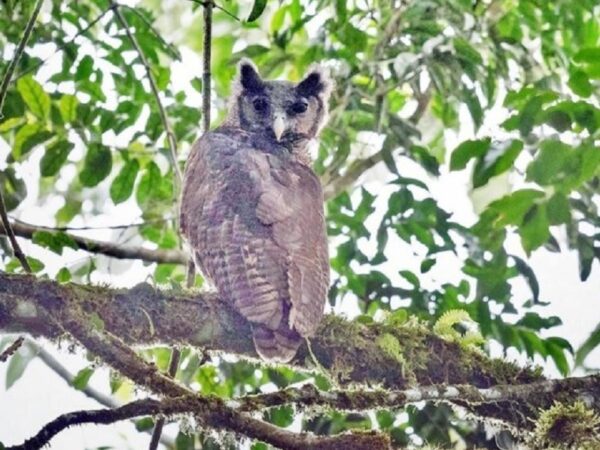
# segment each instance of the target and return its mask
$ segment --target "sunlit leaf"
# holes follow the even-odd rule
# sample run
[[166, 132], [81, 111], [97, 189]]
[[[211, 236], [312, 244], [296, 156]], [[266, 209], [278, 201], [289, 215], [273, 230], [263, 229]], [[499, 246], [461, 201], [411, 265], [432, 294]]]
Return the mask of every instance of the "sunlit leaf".
[[30, 111], [40, 119], [47, 119], [50, 112], [50, 98], [39, 83], [30, 75], [28, 75], [18, 79], [17, 84], [16, 82], [17, 89]]

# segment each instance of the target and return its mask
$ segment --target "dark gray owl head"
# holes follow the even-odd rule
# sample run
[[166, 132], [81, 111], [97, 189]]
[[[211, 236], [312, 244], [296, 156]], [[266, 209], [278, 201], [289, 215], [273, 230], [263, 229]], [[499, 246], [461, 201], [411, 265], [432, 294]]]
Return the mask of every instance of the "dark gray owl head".
[[296, 145], [316, 137], [326, 121], [328, 109], [328, 99], [331, 92], [332, 83], [326, 72], [318, 66], [311, 67], [303, 80], [296, 84], [286, 81], [262, 80], [256, 67], [250, 60], [244, 59], [239, 63], [238, 74], [233, 85], [227, 124], [269, 136], [284, 144]]

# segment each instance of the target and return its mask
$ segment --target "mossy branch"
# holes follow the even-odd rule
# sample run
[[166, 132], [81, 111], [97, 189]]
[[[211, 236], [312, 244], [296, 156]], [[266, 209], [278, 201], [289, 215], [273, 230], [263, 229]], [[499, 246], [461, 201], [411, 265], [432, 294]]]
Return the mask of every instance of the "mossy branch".
[[[592, 397], [594, 410], [600, 411], [600, 383], [598, 378], [545, 381], [538, 371], [487, 357], [481, 353], [439, 337], [420, 325], [398, 325], [379, 323], [366, 326], [334, 316], [326, 316], [311, 344], [315, 357], [340, 386], [358, 383], [387, 389], [382, 391], [322, 393], [299, 391], [286, 391], [245, 401], [259, 402], [254, 406], [269, 407], [279, 403], [325, 404], [342, 409], [353, 409], [357, 406], [380, 407], [400, 407], [408, 401], [431, 399], [445, 400], [464, 407], [479, 417], [497, 419], [523, 430], [531, 430], [541, 408], [549, 408], [555, 400], [567, 402]], [[133, 374], [122, 363], [138, 356], [128, 347], [132, 344], [144, 346], [158, 344], [198, 346], [208, 350], [231, 353], [256, 359], [249, 326], [226, 302], [211, 293], [164, 292], [145, 284], [126, 290], [70, 284], [64, 285], [23, 275], [0, 274], [0, 332], [21, 332], [56, 339], [66, 330], [93, 352], [141, 385], [171, 397], [189, 395], [188, 391], [148, 366], [147, 371]], [[312, 368], [312, 360], [304, 346], [291, 364], [300, 369]], [[113, 336], [119, 336], [124, 340], [94, 341], [94, 326]]]

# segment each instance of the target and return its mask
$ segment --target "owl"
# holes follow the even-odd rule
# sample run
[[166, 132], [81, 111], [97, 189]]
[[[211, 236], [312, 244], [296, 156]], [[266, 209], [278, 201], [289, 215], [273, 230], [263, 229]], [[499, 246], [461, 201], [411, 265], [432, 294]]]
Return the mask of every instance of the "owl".
[[203, 135], [193, 146], [185, 171], [180, 212], [181, 231], [192, 249], [196, 264], [205, 277], [213, 283], [221, 296], [231, 303], [251, 324], [253, 341], [258, 354], [265, 360], [285, 362], [293, 358], [303, 339], [313, 335], [323, 315], [329, 281], [328, 249], [324, 216], [322, 187], [312, 168], [308, 146], [318, 135], [326, 121], [331, 82], [327, 74], [318, 66], [310, 69], [304, 79], [296, 84], [290, 82], [263, 80], [251, 61], [241, 60], [232, 90], [227, 117], [221, 126]]

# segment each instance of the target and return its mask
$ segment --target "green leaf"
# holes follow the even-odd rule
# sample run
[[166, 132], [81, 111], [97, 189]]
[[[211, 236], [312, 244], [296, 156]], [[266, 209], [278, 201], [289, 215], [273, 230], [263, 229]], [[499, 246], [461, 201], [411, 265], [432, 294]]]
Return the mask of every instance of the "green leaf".
[[175, 442], [175, 446], [176, 450], [195, 450], [195, 440], [194, 435], [190, 435], [180, 432], [179, 432], [176, 438]]
[[547, 217], [545, 205], [535, 205], [525, 214], [522, 225], [518, 229], [520, 235], [523, 247], [527, 254], [543, 245], [550, 238], [549, 225]]
[[40, 162], [40, 172], [43, 177], [53, 176], [57, 174], [67, 159], [69, 154], [75, 145], [65, 140], [59, 140], [47, 148], [45, 153]]
[[481, 157], [487, 153], [491, 145], [491, 141], [488, 137], [484, 139], [476, 140], [469, 140], [462, 142], [459, 146], [455, 148], [451, 155], [450, 168], [452, 170], [461, 170], [465, 168], [470, 159], [477, 157]]
[[21, 125], [25, 122], [25, 118], [23, 117], [11, 117], [13, 118], [9, 118], [0, 124], [0, 133], [2, 133], [8, 131]]
[[573, 61], [578, 62], [591, 63], [589, 64], [597, 63], [600, 59], [600, 47], [586, 47], [588, 48], [583, 48], [577, 52], [573, 58]]
[[453, 40], [453, 44], [457, 54], [466, 60], [473, 64], [477, 65], [481, 65], [483, 62], [480, 51], [476, 50], [466, 39], [459, 37]]
[[68, 94], [64, 94], [61, 98], [59, 102], [59, 110], [62, 118], [65, 123], [69, 123], [74, 121], [77, 117], [77, 111], [78, 101], [76, 96]]
[[563, 143], [557, 140], [546, 140], [541, 143], [540, 149], [534, 161], [530, 163], [527, 169], [527, 179], [535, 182], [543, 186], [551, 184], [557, 180], [559, 175], [563, 169], [572, 149], [569, 145]]
[[136, 193], [136, 200], [140, 206], [146, 204], [150, 200], [153, 193], [161, 183], [161, 175], [160, 170], [156, 164], [152, 161], [147, 165], [139, 183]]
[[79, 175], [79, 179], [82, 184], [87, 187], [92, 187], [97, 185], [109, 175], [112, 168], [112, 157], [110, 149], [99, 143], [91, 143], [84, 161], [84, 166]]
[[116, 204], [124, 202], [131, 196], [136, 178], [139, 171], [139, 163], [137, 159], [132, 159], [127, 162], [113, 181], [110, 188], [110, 194], [112, 201]]
[[88, 367], [83, 369], [78, 372], [71, 382], [71, 385], [77, 390], [82, 390], [86, 388], [91, 377], [94, 373], [94, 369]]
[[568, 199], [565, 195], [557, 191], [548, 201], [546, 206], [549, 223], [552, 225], [557, 225], [569, 222], [571, 217], [570, 207]]
[[532, 292], [533, 300], [534, 304], [539, 303], [539, 294], [540, 290], [538, 281], [534, 271], [523, 259], [513, 255], [512, 257], [515, 262], [515, 265], [520, 274], [524, 277], [528, 284]]
[[48, 231], [37, 231], [33, 233], [32, 240], [36, 244], [49, 249], [54, 252], [61, 255], [64, 247], [68, 247], [76, 250], [79, 248], [76, 242], [67, 234], [61, 231], [52, 232]]
[[565, 340], [561, 338], [555, 337], [551, 337], [546, 339], [545, 338], [546, 349], [549, 355], [553, 360], [556, 366], [560, 372], [562, 376], [568, 376], [570, 369], [565, 354], [565, 349], [573, 353], [572, 349], [569, 343]]
[[483, 120], [483, 111], [478, 97], [475, 91], [470, 89], [463, 89], [463, 97], [472, 118], [475, 126], [475, 130], [477, 130], [481, 127]]
[[280, 427], [286, 427], [290, 426], [293, 422], [294, 418], [294, 411], [292, 407], [288, 405], [270, 409], [265, 413], [265, 419], [270, 422]]
[[37, 273], [42, 271], [45, 267], [44, 263], [43, 263], [39, 260], [35, 258], [27, 256], [26, 258], [33, 273]]
[[261, 16], [265, 9], [267, 4], [267, 0], [254, 0], [254, 3], [251, 11], [247, 19], [247, 22], [252, 22], [256, 20]]
[[575, 355], [575, 366], [582, 366], [587, 356], [596, 348], [600, 345], [600, 324], [599, 324], [577, 351]]
[[521, 152], [524, 146], [523, 142], [519, 140], [514, 140], [502, 143], [498, 145], [494, 145], [487, 153], [484, 157], [479, 159], [474, 169], [473, 176], [473, 186], [476, 188], [484, 185], [493, 177], [501, 174], [512, 168], [514, 162]]
[[522, 136], [527, 136], [530, 134], [537, 119], [538, 113], [540, 112], [541, 108], [545, 101], [543, 97], [538, 95], [533, 97], [526, 103], [518, 117], [518, 128]]
[[33, 352], [27, 352], [19, 351], [11, 356], [6, 372], [5, 387], [7, 390], [13, 386], [15, 382], [19, 380], [23, 374], [27, 366], [35, 356]]
[[590, 81], [588, 75], [584, 71], [580, 70], [576, 70], [570, 74], [568, 85], [574, 93], [582, 97], [589, 97], [593, 93], [594, 89]]
[[581, 281], [586, 281], [588, 278], [591, 272], [593, 261], [595, 257], [593, 242], [590, 238], [584, 235], [580, 234], [577, 239], [577, 244], [579, 264], [579, 273]]
[[535, 201], [544, 197], [544, 192], [532, 189], [522, 189], [493, 202], [488, 207], [488, 209], [498, 214], [497, 226], [502, 227], [509, 225], [521, 225], [524, 215], [530, 210]]
[[154, 426], [154, 421], [152, 417], [145, 417], [143, 418], [135, 421], [135, 426], [136, 430], [142, 432], [151, 430]]
[[24, 200], [27, 195], [27, 190], [26, 185], [23, 179], [17, 178], [15, 170], [13, 167], [8, 167], [3, 171], [0, 170], [0, 186], [3, 192], [5, 204], [6, 204], [7, 211], [12, 211]]
[[65, 266], [58, 271], [58, 272], [56, 276], [56, 280], [60, 283], [66, 283], [70, 281], [71, 281], [71, 274], [69, 270]]
[[52, 137], [53, 133], [45, 129], [45, 127], [38, 123], [29, 123], [20, 128], [15, 135], [15, 138], [12, 150], [12, 155], [15, 160], [19, 161], [26, 154], [37, 145], [46, 141]]
[[30, 111], [35, 115], [41, 119], [47, 119], [50, 112], [50, 98], [39, 83], [30, 75], [27, 75], [17, 80], [17, 89]]
[[93, 72], [94, 64], [93, 58], [89, 55], [85, 55], [81, 60], [77, 68], [75, 75], [75, 80], [77, 81], [88, 80]]

